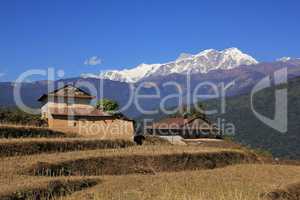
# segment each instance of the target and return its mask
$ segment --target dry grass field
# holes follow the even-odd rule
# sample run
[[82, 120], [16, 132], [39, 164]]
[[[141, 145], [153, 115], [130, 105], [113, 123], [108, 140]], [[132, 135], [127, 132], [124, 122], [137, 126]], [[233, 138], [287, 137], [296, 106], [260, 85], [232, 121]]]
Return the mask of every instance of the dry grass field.
[[171, 173], [162, 173], [155, 175], [106, 176], [102, 177], [102, 183], [94, 187], [82, 192], [78, 192], [64, 199], [70, 200], [87, 199], [110, 199], [119, 200], [123, 199], [134, 200], [144, 200], [148, 199], [163, 200], [240, 200], [256, 200], [263, 199], [261, 194], [269, 192], [284, 187], [288, 183], [297, 183], [300, 179], [300, 166], [263, 165], [259, 164], [249, 164], [245, 165], [236, 165], [210, 170], [187, 171]]
[[[284, 165], [274, 164], [264, 164], [265, 159], [250, 151], [230, 142], [214, 140], [187, 141], [188, 145], [184, 146], [171, 145], [166, 142], [161, 142], [155, 139], [144, 146], [137, 146], [127, 141], [102, 141], [94, 139], [74, 138], [24, 138], [20, 139], [0, 139], [0, 199], [6, 200], [19, 199], [63, 199], [82, 200], [86, 199], [137, 200], [156, 199], [160, 200], [179, 200], [183, 199], [192, 200], [233, 200], [282, 199], [293, 200], [299, 198], [300, 166], [295, 164]], [[160, 144], [155, 146], [155, 141]]]
[[123, 148], [133, 146], [136, 144], [132, 141], [122, 140], [113, 140], [115, 141], [107, 140], [102, 140], [95, 138], [21, 138], [17, 139], [0, 139], [0, 157], [15, 156], [28, 155], [44, 153], [55, 153], [73, 151], [78, 151], [99, 149]]

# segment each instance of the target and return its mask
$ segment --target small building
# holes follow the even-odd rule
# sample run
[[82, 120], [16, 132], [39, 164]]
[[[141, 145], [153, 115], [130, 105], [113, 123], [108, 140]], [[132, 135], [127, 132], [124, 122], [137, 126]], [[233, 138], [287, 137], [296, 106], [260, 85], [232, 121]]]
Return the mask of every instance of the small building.
[[92, 101], [95, 97], [85, 91], [71, 85], [67, 85], [48, 94], [43, 95], [38, 99], [42, 104], [41, 113], [43, 118], [47, 123], [49, 128], [53, 130], [62, 131], [66, 133], [75, 133], [82, 136], [103, 138], [104, 139], [132, 139], [134, 134], [134, 128], [133, 121], [128, 119], [124, 116], [111, 114], [97, 109], [92, 105]]
[[149, 133], [153, 135], [168, 136], [173, 136], [178, 135], [183, 137], [184, 138], [216, 138], [218, 130], [218, 129], [211, 124], [208, 120], [198, 117], [168, 117], [170, 118], [165, 118], [157, 122], [155, 122], [151, 125], [146, 128], [148, 133]]

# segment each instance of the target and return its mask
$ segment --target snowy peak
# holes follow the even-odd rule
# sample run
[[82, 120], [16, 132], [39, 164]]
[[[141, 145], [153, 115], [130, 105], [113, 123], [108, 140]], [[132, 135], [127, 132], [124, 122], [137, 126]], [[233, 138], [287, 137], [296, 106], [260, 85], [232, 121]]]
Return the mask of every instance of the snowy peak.
[[300, 58], [287, 57], [283, 57], [278, 59], [275, 61], [282, 62], [299, 62], [300, 60]]
[[235, 63], [233, 63], [232, 68], [241, 65], [247, 65], [256, 64], [259, 62], [251, 56], [244, 53], [238, 49], [236, 48], [230, 48], [220, 52], [224, 57], [224, 61], [233, 60], [231, 61]]
[[[113, 70], [100, 73], [99, 78], [109, 79], [112, 80], [126, 82], [136, 82], [141, 80], [144, 78], [152, 76], [163, 76], [175, 73], [182, 74], [189, 72], [190, 73], [207, 73], [212, 70], [221, 69], [225, 70], [234, 68], [243, 65], [249, 65], [258, 63], [254, 58], [249, 55], [245, 54], [237, 48], [230, 48], [220, 51], [213, 49], [208, 49], [200, 52], [194, 55], [186, 53], [182, 53], [176, 60], [163, 64], [141, 64], [134, 68], [121, 70]], [[84, 77], [88, 77], [88, 75], [84, 75]]]
[[118, 71], [116, 70], [108, 71], [100, 73], [99, 78], [109, 79], [112, 80], [124, 82], [136, 82], [141, 79], [150, 75], [152, 71], [154, 71], [161, 65], [159, 64], [141, 64], [136, 67], [131, 69], [126, 69]]
[[241, 65], [249, 65], [259, 63], [255, 59], [248, 55], [243, 53], [237, 48], [231, 48], [220, 51], [213, 49], [204, 50], [199, 53], [195, 55], [184, 56], [184, 57], [180, 56], [181, 59], [178, 59], [174, 62], [167, 63], [162, 65], [153, 75], [167, 75], [173, 73], [178, 73], [180, 74], [189, 72], [192, 73], [207, 73], [212, 70], [221, 69], [225, 70], [230, 69], [237, 67]]
[[177, 59], [175, 60], [178, 61], [186, 59], [190, 58], [194, 55], [187, 53], [181, 53]]

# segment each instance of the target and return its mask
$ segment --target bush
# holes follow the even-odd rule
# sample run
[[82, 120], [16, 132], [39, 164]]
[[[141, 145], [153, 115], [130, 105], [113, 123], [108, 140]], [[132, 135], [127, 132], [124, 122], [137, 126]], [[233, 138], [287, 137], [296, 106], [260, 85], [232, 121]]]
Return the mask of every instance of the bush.
[[6, 108], [0, 107], [0, 123], [5, 124], [16, 124], [23, 125], [40, 126], [38, 127], [44, 126], [46, 125], [44, 121], [41, 119], [40, 115], [32, 115], [24, 112], [16, 108]]

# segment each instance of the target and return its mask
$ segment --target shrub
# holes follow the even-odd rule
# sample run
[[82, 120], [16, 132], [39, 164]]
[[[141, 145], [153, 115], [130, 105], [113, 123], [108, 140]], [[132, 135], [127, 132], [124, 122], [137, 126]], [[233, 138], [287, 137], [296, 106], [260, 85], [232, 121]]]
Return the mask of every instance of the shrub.
[[26, 113], [16, 108], [6, 108], [0, 107], [0, 123], [5, 124], [17, 124], [24, 125], [41, 126], [45, 126], [45, 122], [41, 119], [40, 115], [34, 115]]

